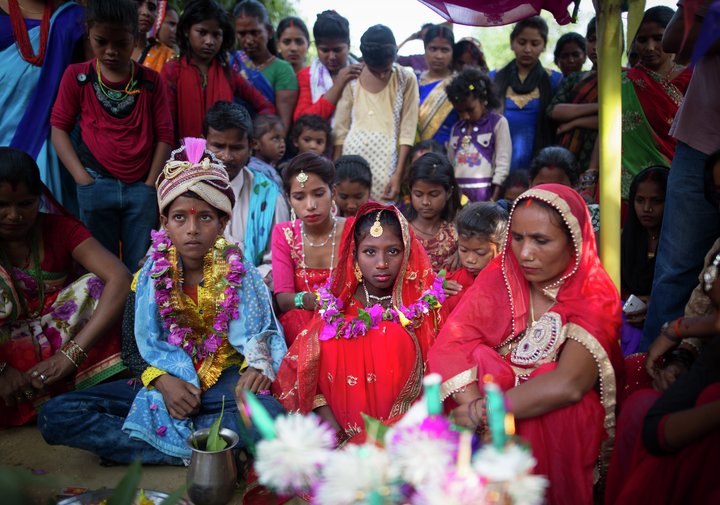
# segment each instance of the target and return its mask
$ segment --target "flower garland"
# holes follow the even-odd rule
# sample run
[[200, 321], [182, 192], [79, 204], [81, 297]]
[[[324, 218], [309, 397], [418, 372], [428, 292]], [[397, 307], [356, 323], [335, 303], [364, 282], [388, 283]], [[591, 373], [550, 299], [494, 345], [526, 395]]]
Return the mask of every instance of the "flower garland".
[[379, 304], [374, 305], [358, 311], [358, 316], [350, 320], [346, 320], [341, 311], [344, 305], [342, 301], [333, 295], [330, 289], [330, 278], [323, 287], [318, 288], [317, 297], [320, 315], [325, 324], [319, 336], [319, 340], [329, 340], [333, 338], [343, 338], [347, 339], [356, 338], [366, 334], [370, 329], [377, 329], [382, 321], [392, 321], [400, 324], [404, 327], [410, 326], [417, 327], [423, 315], [427, 314], [432, 310], [440, 308], [446, 297], [443, 288], [446, 273], [440, 272], [429, 289], [425, 290], [417, 301], [409, 306], [391, 307], [386, 309]]
[[[193, 338], [193, 328], [179, 325], [180, 308], [174, 301], [173, 291], [179, 290], [180, 286], [173, 279], [173, 271], [176, 267], [169, 259], [173, 246], [165, 230], [152, 231], [152, 248], [151, 257], [154, 263], [149, 273], [154, 282], [155, 292], [155, 301], [158, 307], [164, 329], [168, 331], [168, 343], [180, 347], [193, 358], [202, 359], [217, 351], [223, 341], [223, 337], [227, 334], [230, 321], [239, 317], [239, 297], [237, 292], [240, 287], [245, 270], [242, 260], [242, 255], [237, 245], [229, 244], [222, 238], [218, 239], [214, 247], [221, 255], [227, 266], [227, 271], [223, 278], [208, 286], [223, 288], [222, 295], [214, 297], [216, 308], [212, 325], [206, 335], [197, 335]], [[213, 255], [212, 250], [207, 253]]]

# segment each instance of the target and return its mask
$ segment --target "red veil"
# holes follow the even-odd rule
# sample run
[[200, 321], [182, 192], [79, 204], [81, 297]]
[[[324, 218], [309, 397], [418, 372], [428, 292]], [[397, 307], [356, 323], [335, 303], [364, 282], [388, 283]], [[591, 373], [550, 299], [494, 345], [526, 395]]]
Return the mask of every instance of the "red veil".
[[[354, 236], [355, 226], [361, 216], [382, 211], [394, 213], [400, 222], [403, 242], [405, 247], [403, 263], [393, 288], [393, 306], [410, 305], [418, 300], [424, 291], [432, 285], [435, 275], [427, 255], [402, 214], [395, 207], [374, 203], [367, 203], [360, 208], [354, 221], [348, 224], [351, 228], [345, 235], [338, 264], [331, 281], [331, 292], [342, 301], [344, 307], [349, 307], [358, 285], [354, 272], [355, 268], [354, 252], [356, 247]], [[273, 386], [273, 392], [287, 410], [307, 413], [313, 410], [318, 387], [318, 378], [320, 366], [320, 345], [319, 334], [325, 324], [317, 312], [306, 330], [300, 333], [283, 360]], [[419, 394], [426, 356], [435, 338], [438, 313], [434, 312], [425, 316], [416, 328], [405, 328], [412, 338], [416, 349], [414, 370], [392, 408], [391, 415], [403, 414]], [[408, 355], [405, 359], [414, 359]]]
[[[510, 217], [511, 230], [514, 210], [522, 200], [533, 199], [545, 202], [559, 213], [572, 236], [574, 252], [568, 266], [558, 282], [545, 289], [545, 294], [557, 301], [551, 310], [560, 316], [564, 331], [588, 350], [595, 360], [599, 376], [599, 392], [591, 390], [586, 397], [593, 396], [592, 406], [599, 422], [596, 431], [587, 420], [587, 438], [593, 431], [603, 442], [600, 461], [606, 463], [614, 436], [616, 393], [620, 388], [616, 372], [622, 371], [622, 354], [619, 346], [620, 304], [618, 292], [599, 260], [590, 216], [584, 201], [573, 189], [561, 185], [549, 184], [535, 187], [525, 192], [517, 199]], [[510, 234], [502, 254], [482, 271], [443, 327], [429, 356], [429, 370], [442, 374], [444, 399], [489, 373], [505, 391], [515, 386], [518, 375], [533, 376], [553, 368], [555, 363], [531, 366], [523, 371], [511, 365], [509, 352], [503, 357], [499, 351], [526, 331], [528, 317], [529, 287], [511, 247]], [[544, 455], [552, 458], [554, 438], [559, 436], [558, 445], [573, 448], [572, 438], [562, 425], [551, 428], [550, 418], [557, 412], [565, 418], [552, 421], [563, 423], [570, 420], [572, 406], [537, 417], [518, 421], [518, 432], [524, 437], [523, 426], [548, 429], [554, 433], [543, 433], [540, 442], [531, 439], [535, 450], [546, 454], [536, 454], [541, 463]], [[550, 470], [551, 492], [559, 486]], [[597, 404], [598, 392], [604, 413]], [[597, 452], [590, 459], [597, 458]]]

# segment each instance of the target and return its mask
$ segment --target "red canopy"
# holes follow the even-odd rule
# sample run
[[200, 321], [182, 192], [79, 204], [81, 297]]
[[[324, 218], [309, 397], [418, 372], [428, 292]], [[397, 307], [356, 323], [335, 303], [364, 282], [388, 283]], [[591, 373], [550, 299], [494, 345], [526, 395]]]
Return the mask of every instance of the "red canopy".
[[511, 24], [526, 18], [537, 15], [544, 9], [552, 13], [558, 23], [562, 25], [567, 24], [572, 20], [567, 8], [574, 0], [456, 0], [450, 1], [428, 0], [418, 0], [447, 20], [458, 24], [474, 26], [493, 26]]

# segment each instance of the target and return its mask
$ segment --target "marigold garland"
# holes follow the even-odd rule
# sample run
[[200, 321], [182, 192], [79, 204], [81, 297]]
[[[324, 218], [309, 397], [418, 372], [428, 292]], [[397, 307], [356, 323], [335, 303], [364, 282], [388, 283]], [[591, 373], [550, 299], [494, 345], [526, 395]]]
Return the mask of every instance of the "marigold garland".
[[155, 264], [149, 273], [154, 282], [156, 302], [164, 329], [168, 331], [168, 343], [180, 347], [193, 358], [203, 359], [217, 351], [227, 334], [230, 321], [239, 318], [239, 297], [237, 293], [246, 270], [242, 262], [242, 255], [239, 248], [233, 244], [229, 244], [223, 239], [218, 240], [215, 247], [220, 249], [228, 271], [219, 283], [224, 287], [222, 295], [217, 298], [214, 322], [206, 335], [193, 337], [193, 328], [179, 325], [179, 309], [174, 302], [173, 290], [177, 291], [181, 288], [174, 281], [172, 276], [174, 267], [168, 258], [173, 246], [165, 230], [152, 233], [152, 248], [151, 257]]

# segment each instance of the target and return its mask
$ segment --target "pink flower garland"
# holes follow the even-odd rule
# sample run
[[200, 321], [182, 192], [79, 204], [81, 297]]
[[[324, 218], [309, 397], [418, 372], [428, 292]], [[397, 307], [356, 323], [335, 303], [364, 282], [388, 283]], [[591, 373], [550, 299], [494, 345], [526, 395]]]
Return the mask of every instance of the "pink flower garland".
[[191, 336], [193, 332], [192, 328], [179, 326], [178, 321], [178, 315], [171, 299], [171, 292], [173, 288], [172, 267], [168, 259], [168, 254], [172, 244], [165, 231], [152, 232], [152, 247], [151, 257], [154, 262], [153, 268], [149, 271], [150, 277], [154, 279], [155, 299], [164, 329], [168, 331], [167, 341], [172, 345], [180, 347], [191, 357], [202, 359], [217, 351], [223, 340], [223, 336], [227, 334], [230, 321], [239, 318], [239, 297], [236, 291], [240, 288], [245, 269], [242, 260], [242, 256], [237, 246], [229, 244], [223, 249], [223, 255], [228, 267], [228, 272], [223, 281], [225, 285], [223, 295], [219, 300], [212, 330], [198, 345]]
[[330, 290], [330, 278], [323, 287], [318, 289], [317, 295], [320, 315], [325, 324], [319, 336], [319, 340], [329, 340], [333, 338], [357, 338], [366, 334], [369, 330], [378, 328], [382, 321], [391, 321], [402, 324], [403, 328], [410, 325], [417, 326], [423, 315], [428, 314], [430, 310], [440, 308], [446, 297], [443, 288], [445, 275], [442, 271], [435, 279], [431, 287], [423, 292], [419, 300], [408, 306], [393, 307], [385, 309], [379, 303], [358, 311], [358, 316], [348, 321], [344, 317], [342, 312], [343, 302], [332, 294]]

